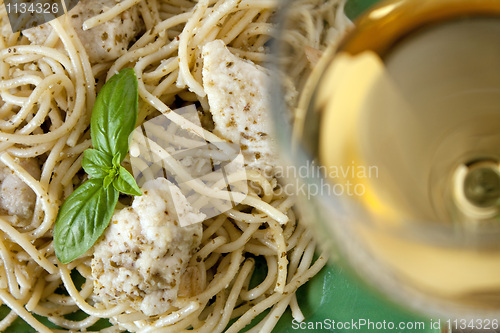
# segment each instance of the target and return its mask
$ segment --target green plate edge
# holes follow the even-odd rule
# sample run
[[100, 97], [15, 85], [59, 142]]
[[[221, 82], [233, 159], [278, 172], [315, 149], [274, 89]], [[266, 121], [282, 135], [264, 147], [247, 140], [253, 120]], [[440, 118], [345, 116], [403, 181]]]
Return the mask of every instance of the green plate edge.
[[[432, 328], [430, 319], [416, 315], [406, 311], [399, 306], [388, 302], [358, 282], [341, 268], [333, 265], [328, 265], [307, 284], [301, 287], [297, 293], [298, 302], [306, 318], [302, 326], [292, 321], [291, 312], [287, 310], [272, 333], [286, 333], [310, 331], [319, 332], [391, 332], [410, 333], [421, 332], [438, 333], [442, 330]], [[333, 323], [348, 323], [349, 327], [340, 327], [330, 328]], [[405, 329], [399, 329], [399, 323], [404, 323]], [[389, 329], [390, 322], [394, 323], [395, 329]], [[386, 322], [386, 329], [381, 328], [382, 323]], [[365, 326], [359, 326], [364, 322]]]

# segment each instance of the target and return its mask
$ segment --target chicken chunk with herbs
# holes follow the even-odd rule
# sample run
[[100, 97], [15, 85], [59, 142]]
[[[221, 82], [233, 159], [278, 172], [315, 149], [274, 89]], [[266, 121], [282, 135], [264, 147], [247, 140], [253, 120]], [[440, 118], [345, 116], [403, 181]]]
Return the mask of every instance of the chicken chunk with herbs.
[[[83, 30], [83, 21], [100, 14], [116, 5], [117, 1], [113, 0], [80, 0], [76, 6], [69, 13], [69, 18], [77, 34], [88, 54], [91, 63], [96, 63], [104, 61], [111, 61], [116, 59], [127, 51], [129, 45], [134, 39], [144, 28], [144, 24], [140, 16], [136, 6], [132, 7], [110, 20], [87, 30]], [[52, 31], [51, 24], [47, 23], [23, 31], [23, 34], [33, 43], [42, 45]]]
[[[32, 217], [36, 202], [36, 195], [32, 189], [10, 169], [6, 166], [2, 164], [0, 167], [0, 211], [16, 218], [13, 225], [21, 226], [29, 223]], [[14, 160], [32, 176], [36, 179], [39, 179], [40, 175], [40, 167], [38, 163], [35, 159], [17, 159]]]
[[[135, 197], [131, 206], [116, 212], [103, 236], [94, 247], [94, 255], [91, 265], [94, 282], [94, 291], [104, 303], [115, 304], [130, 303], [131, 307], [148, 315], [156, 315], [164, 312], [176, 301], [180, 282], [193, 253], [200, 244], [202, 236], [202, 224], [197, 223], [182, 227], [179, 223], [170, 189], [171, 183], [162, 177], [145, 183], [142, 189], [144, 195]], [[183, 208], [184, 213], [190, 209], [194, 217], [197, 213], [191, 206]]]
[[231, 53], [220, 39], [206, 44], [202, 49], [203, 65], [203, 81], [215, 127], [214, 132], [231, 142], [239, 144], [245, 159], [245, 163], [250, 167], [266, 171], [272, 170], [276, 163], [278, 157], [276, 143], [271, 134], [272, 126], [269, 111], [269, 102], [266, 88], [269, 83], [269, 75], [264, 68], [243, 59]]

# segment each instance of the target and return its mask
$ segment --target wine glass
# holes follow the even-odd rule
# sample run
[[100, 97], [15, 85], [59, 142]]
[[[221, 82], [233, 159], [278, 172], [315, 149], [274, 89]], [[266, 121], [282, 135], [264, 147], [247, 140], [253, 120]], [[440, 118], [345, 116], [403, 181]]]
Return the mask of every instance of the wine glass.
[[[460, 328], [460, 320], [490, 322], [490, 329], [500, 313], [500, 41], [500, 2], [496, 0], [396, 0], [384, 1], [372, 8], [351, 27], [340, 18], [338, 1], [297, 0], [287, 3], [280, 17], [280, 30], [275, 47], [274, 67], [279, 83], [272, 86], [273, 117], [283, 158], [296, 172], [284, 172], [290, 182], [296, 184], [302, 216], [313, 221], [317, 232], [336, 257], [367, 284], [386, 297], [420, 313], [444, 319], [450, 327]], [[315, 36], [307, 30], [323, 32], [317, 34], [318, 45], [328, 40], [322, 49], [300, 44], [302, 35]], [[330, 7], [334, 10], [317, 20], [304, 18], [303, 11], [308, 7], [314, 10]], [[289, 102], [294, 90], [291, 86], [299, 87], [300, 95], [295, 102]], [[294, 77], [305, 58], [313, 69], [303, 68], [301, 74]], [[341, 33], [347, 26], [349, 33], [343, 38]]]

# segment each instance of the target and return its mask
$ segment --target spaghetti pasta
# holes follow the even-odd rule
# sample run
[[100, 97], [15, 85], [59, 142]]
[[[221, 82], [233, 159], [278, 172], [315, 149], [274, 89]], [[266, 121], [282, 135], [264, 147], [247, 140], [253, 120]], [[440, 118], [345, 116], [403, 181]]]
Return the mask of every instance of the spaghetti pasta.
[[[7, 32], [8, 21], [5, 10], [0, 6], [1, 37], [0, 44], [0, 168], [6, 168], [33, 191], [35, 199], [32, 216], [22, 224], [13, 224], [19, 216], [9, 216], [0, 202], [0, 301], [12, 310], [0, 322], [0, 330], [7, 328], [18, 316], [39, 332], [52, 332], [33, 315], [43, 316], [59, 327], [56, 331], [92, 331], [94, 324], [104, 317], [112, 324], [101, 332], [239, 332], [259, 314], [271, 309], [251, 332], [270, 332], [287, 307], [291, 307], [293, 318], [304, 320], [294, 292], [322, 269], [328, 260], [324, 252], [314, 261], [316, 244], [293, 210], [294, 198], [283, 195], [278, 181], [256, 169], [248, 169], [249, 194], [239, 205], [220, 215], [203, 221], [201, 244], [190, 260], [185, 275], [189, 288], [181, 290], [174, 305], [160, 315], [148, 316], [125, 304], [111, 305], [104, 302], [93, 292], [92, 250], [69, 264], [63, 265], [56, 259], [52, 242], [52, 230], [59, 206], [86, 177], [81, 170], [81, 155], [91, 144], [89, 129], [90, 116], [97, 92], [104, 82], [121, 69], [133, 67], [139, 82], [140, 106], [138, 124], [161, 114], [177, 125], [211, 142], [224, 142], [209, 127], [196, 125], [173, 111], [173, 107], [194, 103], [205, 118], [210, 112], [202, 76], [201, 46], [219, 38], [234, 54], [258, 63], [265, 61], [273, 26], [271, 22], [278, 0], [124, 0], [98, 15], [85, 20], [82, 27], [73, 27], [70, 15], [65, 15], [43, 26], [48, 32], [43, 42], [33, 42], [21, 33]], [[316, 6], [316, 1], [309, 0], [295, 14], [304, 24], [285, 37], [291, 48], [304, 50], [305, 46], [322, 50], [347, 27], [348, 21], [343, 15], [343, 1], [329, 1], [330, 5]], [[111, 61], [91, 62], [88, 45], [83, 45], [77, 29], [88, 30], [106, 24], [129, 9], [138, 10], [145, 29], [121, 56]], [[289, 78], [300, 92], [310, 71], [307, 58], [305, 54], [296, 65]], [[250, 281], [258, 260], [264, 264], [267, 272], [261, 282]], [[34, 160], [40, 167], [40, 177], [34, 177], [23, 165], [24, 160]], [[334, 30], [325, 32], [318, 28], [317, 21], [329, 20]], [[69, 319], [68, 315], [80, 311], [87, 315], [82, 319]], [[201, 186], [195, 189], [211, 198], [219, 192], [207, 193], [207, 189]], [[183, 174], [183, 166], [177, 163], [171, 170]]]

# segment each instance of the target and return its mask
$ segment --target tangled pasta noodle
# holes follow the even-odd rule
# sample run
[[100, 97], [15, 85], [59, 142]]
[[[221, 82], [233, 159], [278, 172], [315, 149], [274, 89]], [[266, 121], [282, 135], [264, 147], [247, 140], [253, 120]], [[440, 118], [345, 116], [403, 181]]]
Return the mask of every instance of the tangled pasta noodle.
[[[81, 169], [82, 152], [91, 146], [89, 127], [90, 116], [98, 88], [115, 73], [124, 67], [133, 67], [139, 81], [139, 123], [161, 114], [183, 128], [199, 134], [209, 141], [222, 140], [210, 131], [190, 122], [171, 111], [169, 106], [197, 103], [201, 114], [208, 114], [209, 107], [202, 79], [202, 62], [200, 45], [221, 38], [232, 53], [261, 64], [265, 59], [272, 26], [271, 21], [277, 2], [273, 0], [201, 0], [197, 2], [186, 0], [125, 0], [82, 23], [87, 30], [112, 20], [131, 8], [137, 10], [143, 21], [143, 32], [123, 54], [115, 60], [91, 63], [86, 49], [66, 14], [46, 25], [48, 32], [42, 43], [34, 44], [20, 33], [13, 33], [5, 28], [8, 24], [5, 6], [0, 6], [2, 33], [0, 40], [0, 166], [14, 175], [34, 192], [36, 198], [32, 214], [23, 222], [0, 206], [0, 300], [12, 310], [0, 322], [0, 332], [7, 327], [19, 316], [38, 332], [52, 332], [32, 314], [45, 317], [64, 330], [85, 330], [102, 318], [108, 318], [113, 325], [105, 331], [182, 332], [191, 328], [198, 332], [238, 332], [260, 313], [270, 309], [267, 315], [253, 328], [253, 332], [270, 332], [289, 305], [295, 319], [303, 319], [295, 294], [296, 289], [316, 274], [327, 262], [324, 254], [313, 260], [316, 247], [313, 236], [298, 219], [293, 209], [294, 199], [278, 194], [279, 183], [256, 170], [247, 170], [247, 178], [252, 184], [248, 199], [226, 213], [204, 221], [201, 245], [189, 263], [204, 274], [203, 288], [197, 294], [179, 298], [177, 304], [158, 316], [147, 317], [124, 304], [112, 306], [105, 305], [94, 295], [91, 268], [92, 250], [68, 265], [59, 264], [52, 245], [52, 230], [59, 206], [86, 177]], [[256, 259], [267, 263], [267, 276], [256, 286], [249, 286]], [[291, 40], [294, 48], [308, 42], [307, 28], [298, 32]], [[305, 58], [291, 80], [298, 82], [310, 69]], [[27, 160], [36, 162], [40, 169], [39, 175], [32, 175], [24, 165]], [[65, 316], [76, 311], [84, 311], [88, 316], [82, 320], [70, 320]], [[77, 272], [85, 279], [81, 287], [75, 284], [72, 272]], [[324, 19], [316, 13], [305, 22]], [[311, 47], [321, 49], [326, 45], [324, 41]], [[342, 0], [333, 10], [342, 11]]]

